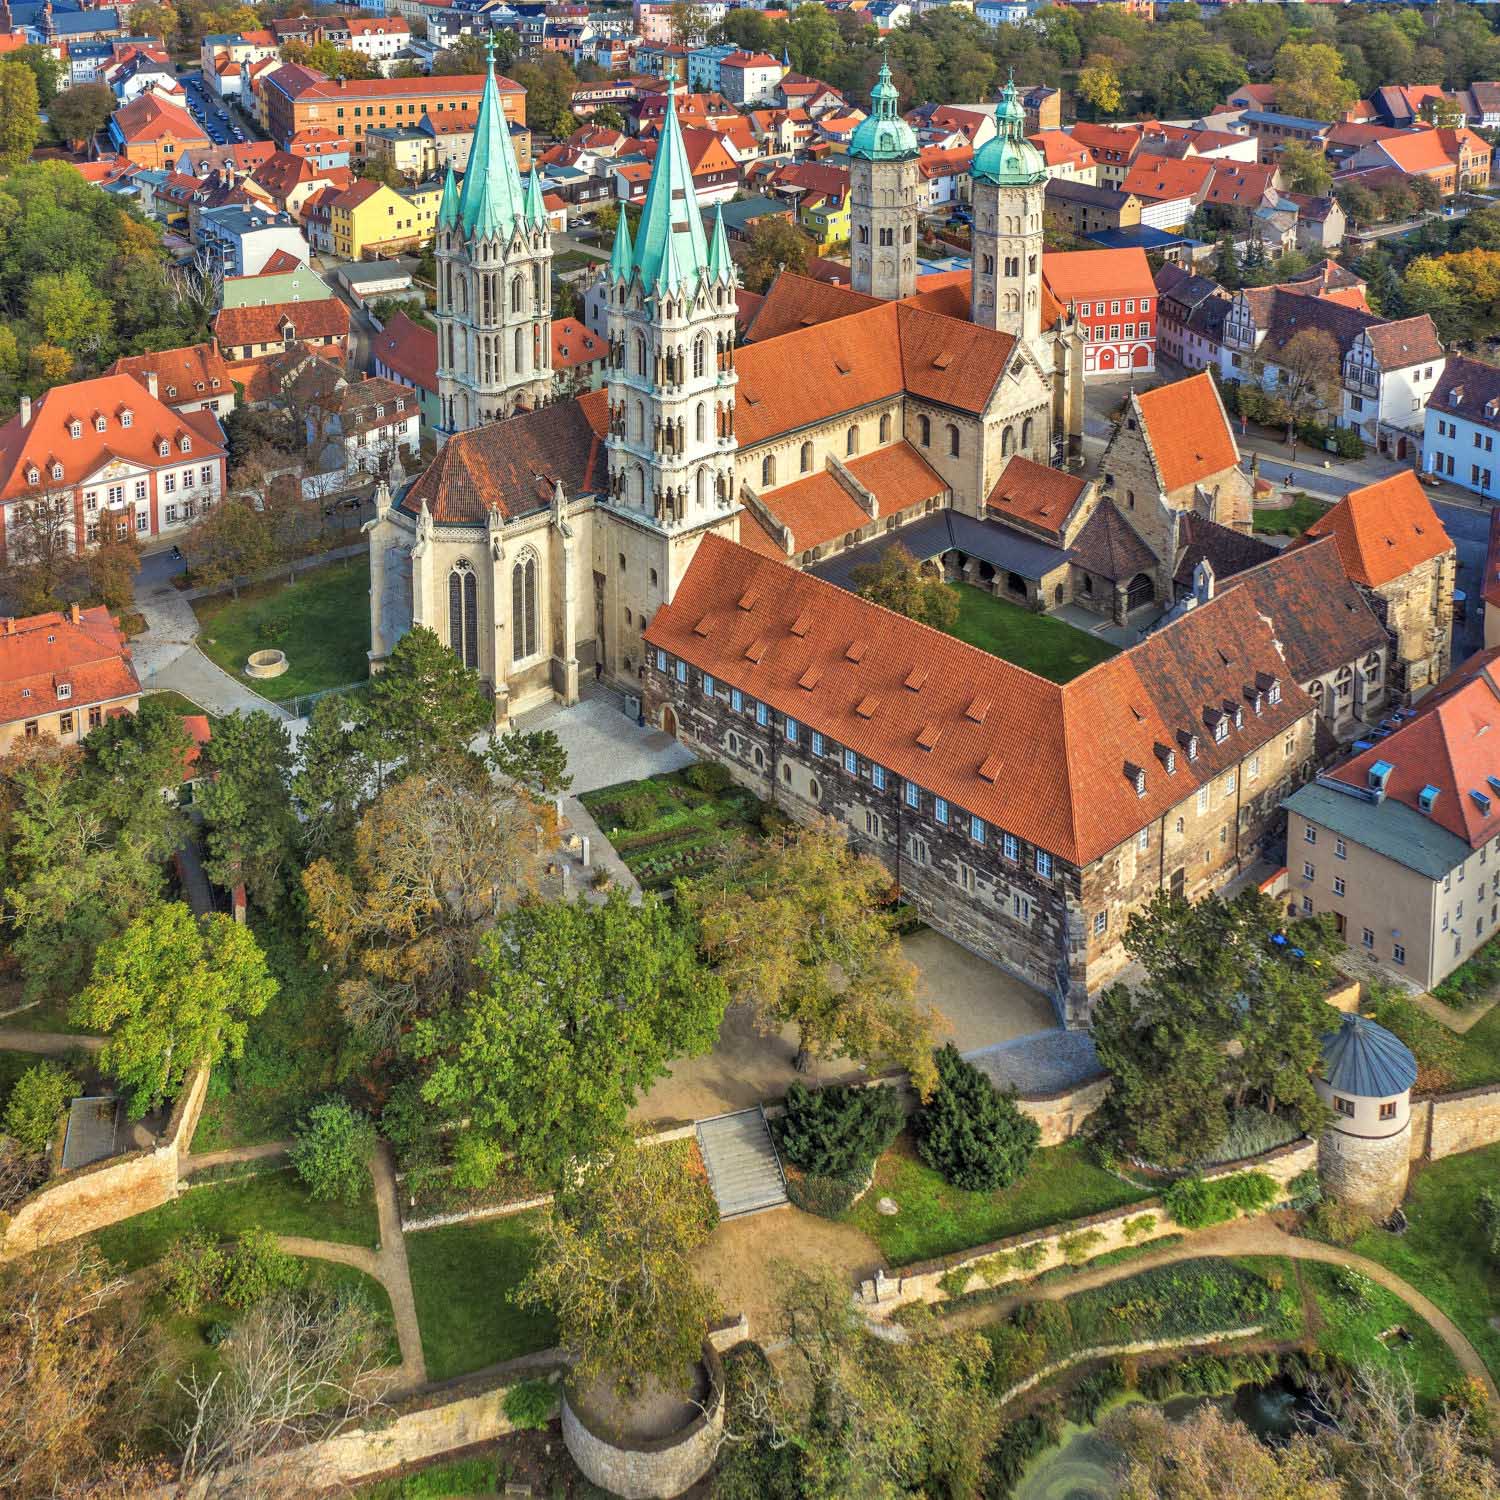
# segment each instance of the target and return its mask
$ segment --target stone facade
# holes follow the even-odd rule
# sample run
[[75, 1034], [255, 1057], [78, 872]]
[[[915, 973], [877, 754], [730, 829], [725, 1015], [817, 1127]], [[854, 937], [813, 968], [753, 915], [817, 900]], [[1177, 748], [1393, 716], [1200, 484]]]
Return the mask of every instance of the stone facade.
[[1321, 1133], [1318, 1145], [1318, 1174], [1324, 1193], [1381, 1219], [1389, 1216], [1405, 1195], [1411, 1154], [1411, 1129], [1409, 1118], [1397, 1132], [1380, 1138], [1359, 1138], [1332, 1127]]
[[971, 319], [976, 323], [1010, 332], [1027, 345], [1035, 344], [1041, 334], [1041, 264], [1043, 244], [1045, 180], [1026, 185], [1006, 186], [976, 178], [974, 189], [974, 267], [971, 296]]
[[[1414, 1107], [1413, 1154], [1422, 1154], [1433, 1160], [1475, 1149], [1500, 1141], [1500, 1087], [1492, 1086], [1463, 1091], [1420, 1102]], [[1418, 1142], [1417, 1117], [1421, 1119], [1421, 1153], [1415, 1149]]]
[[1457, 563], [1455, 550], [1451, 549], [1377, 588], [1360, 587], [1385, 627], [1393, 645], [1391, 671], [1393, 691], [1400, 701], [1409, 702], [1419, 698], [1449, 672]]

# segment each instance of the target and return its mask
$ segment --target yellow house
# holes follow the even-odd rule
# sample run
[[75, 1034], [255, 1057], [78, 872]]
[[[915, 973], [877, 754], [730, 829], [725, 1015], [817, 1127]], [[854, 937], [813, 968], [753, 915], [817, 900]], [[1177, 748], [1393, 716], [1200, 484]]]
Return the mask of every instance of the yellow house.
[[816, 195], [802, 205], [799, 214], [799, 224], [814, 240], [820, 253], [826, 252], [838, 245], [847, 243], [851, 236], [851, 211], [849, 193], [838, 195]]
[[335, 255], [342, 259], [355, 260], [418, 247], [433, 236], [442, 191], [439, 182], [399, 191], [374, 180], [362, 179], [333, 200], [330, 206], [330, 230]]

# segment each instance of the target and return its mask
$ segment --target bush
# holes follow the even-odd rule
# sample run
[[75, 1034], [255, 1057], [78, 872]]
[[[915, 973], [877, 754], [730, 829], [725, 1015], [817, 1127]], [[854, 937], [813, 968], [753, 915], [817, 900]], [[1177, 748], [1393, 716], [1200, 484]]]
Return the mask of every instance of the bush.
[[913, 1124], [919, 1155], [951, 1184], [967, 1191], [992, 1191], [1008, 1186], [1023, 1173], [1041, 1136], [1036, 1122], [1020, 1112], [1011, 1095], [1002, 1093], [949, 1043], [936, 1053], [938, 1084], [930, 1102], [918, 1111]]
[[1284, 1191], [1286, 1201], [1293, 1209], [1305, 1213], [1321, 1201], [1322, 1192], [1316, 1169], [1310, 1168], [1298, 1174], [1288, 1182]]
[[514, 1427], [524, 1430], [538, 1430], [544, 1428], [551, 1419], [557, 1406], [557, 1395], [551, 1383], [544, 1379], [534, 1379], [519, 1383], [508, 1390], [503, 1400], [503, 1411]]
[[302, 1125], [290, 1154], [293, 1167], [313, 1198], [322, 1201], [332, 1200], [352, 1204], [358, 1202], [369, 1186], [369, 1164], [376, 1145], [375, 1128], [367, 1116], [344, 1101], [335, 1099], [313, 1107]]
[[1163, 1201], [1172, 1217], [1185, 1228], [1197, 1229], [1232, 1219], [1243, 1213], [1259, 1212], [1276, 1200], [1279, 1191], [1275, 1182], [1265, 1171], [1247, 1171], [1212, 1180], [1190, 1177], [1171, 1184], [1163, 1194]]
[[837, 1219], [851, 1207], [856, 1195], [863, 1184], [844, 1178], [836, 1178], [810, 1174], [792, 1173], [787, 1176], [786, 1185], [788, 1200], [796, 1207], [806, 1212], [829, 1219]]
[[683, 779], [688, 786], [707, 794], [717, 795], [727, 790], [732, 783], [732, 777], [728, 769], [720, 763], [708, 761], [700, 761], [687, 768], [683, 773]]
[[1371, 1220], [1368, 1214], [1335, 1198], [1323, 1198], [1313, 1208], [1307, 1218], [1307, 1228], [1313, 1237], [1338, 1246], [1349, 1246], [1370, 1226]]
[[222, 1282], [222, 1301], [235, 1310], [249, 1309], [274, 1293], [300, 1286], [304, 1271], [297, 1258], [279, 1248], [274, 1233], [254, 1227], [240, 1232], [233, 1252], [227, 1259]]
[[26, 1152], [37, 1153], [46, 1150], [53, 1139], [58, 1120], [69, 1101], [79, 1090], [79, 1083], [65, 1068], [53, 1062], [43, 1062], [29, 1068], [16, 1079], [4, 1115], [4, 1131], [15, 1139]]
[[161, 1264], [168, 1301], [180, 1311], [191, 1314], [203, 1305], [218, 1300], [228, 1258], [216, 1239], [206, 1231], [196, 1230], [174, 1242]]
[[1080, 1265], [1089, 1258], [1089, 1252], [1104, 1241], [1104, 1234], [1095, 1230], [1087, 1230], [1063, 1235], [1058, 1240], [1058, 1248], [1069, 1265], [1076, 1266]]
[[773, 1125], [778, 1145], [787, 1159], [805, 1173], [821, 1177], [845, 1179], [862, 1185], [875, 1159], [889, 1147], [904, 1123], [905, 1115], [895, 1090], [884, 1087], [859, 1088], [836, 1085], [816, 1091], [793, 1081], [785, 1100], [786, 1114]]
[[477, 1191], [489, 1186], [508, 1159], [510, 1154], [499, 1142], [469, 1129], [457, 1137], [452, 1149], [452, 1166], [449, 1179], [454, 1187], [467, 1191]]
[[1490, 1187], [1479, 1190], [1474, 1212], [1484, 1235], [1490, 1258], [1500, 1265], [1500, 1189]]
[[1331, 1279], [1338, 1294], [1358, 1309], [1368, 1307], [1373, 1300], [1374, 1284], [1370, 1278], [1349, 1266], [1339, 1265], [1333, 1268]]
[[1121, 1227], [1122, 1233], [1125, 1239], [1130, 1242], [1134, 1242], [1137, 1238], [1150, 1233], [1156, 1226], [1157, 1220], [1154, 1214], [1147, 1213], [1124, 1221]]
[[631, 832], [638, 832], [650, 826], [658, 818], [659, 810], [655, 795], [649, 792], [635, 791], [619, 798], [615, 804], [615, 813], [620, 825]]

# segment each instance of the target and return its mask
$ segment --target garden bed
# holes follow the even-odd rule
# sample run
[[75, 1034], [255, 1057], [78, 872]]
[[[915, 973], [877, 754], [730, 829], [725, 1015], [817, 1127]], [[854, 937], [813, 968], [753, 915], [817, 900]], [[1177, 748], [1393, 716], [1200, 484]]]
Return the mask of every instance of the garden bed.
[[[1037, 1150], [1019, 1180], [1006, 1189], [988, 1193], [966, 1191], [953, 1187], [917, 1156], [910, 1136], [904, 1133], [877, 1163], [874, 1189], [843, 1217], [874, 1239], [893, 1268], [978, 1247], [1000, 1239], [1122, 1207], [1152, 1196], [1151, 1190], [1125, 1182], [1095, 1164], [1077, 1141]], [[875, 1207], [883, 1196], [892, 1198], [900, 1209], [894, 1217], [880, 1214]]]
[[1471, 958], [1453, 971], [1431, 991], [1433, 998], [1459, 1011], [1470, 1009], [1492, 996], [1500, 986], [1500, 940], [1492, 939], [1481, 947]]

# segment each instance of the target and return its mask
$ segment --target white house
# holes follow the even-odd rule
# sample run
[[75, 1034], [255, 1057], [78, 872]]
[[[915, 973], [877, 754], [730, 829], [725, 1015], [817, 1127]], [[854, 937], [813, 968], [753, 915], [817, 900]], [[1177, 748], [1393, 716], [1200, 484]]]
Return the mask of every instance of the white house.
[[786, 69], [770, 54], [735, 51], [722, 58], [718, 64], [721, 91], [731, 102], [741, 106], [753, 106], [773, 103], [777, 87]]
[[350, 16], [345, 21], [350, 33], [347, 48], [377, 62], [383, 73], [388, 73], [392, 64], [405, 52], [411, 40], [411, 33], [407, 21], [401, 17]]
[[1340, 425], [1358, 431], [1366, 443], [1399, 460], [1414, 456], [1422, 443], [1425, 414], [1431, 394], [1444, 370], [1445, 355], [1430, 316], [1423, 315], [1367, 327], [1358, 334], [1343, 360], [1343, 400]]
[[1425, 414], [1422, 469], [1491, 500], [1500, 498], [1500, 455], [1495, 450], [1500, 431], [1500, 369], [1461, 355], [1451, 355], [1431, 392]]
[[420, 400], [415, 391], [380, 376], [373, 376], [340, 388], [324, 403], [313, 404], [306, 417], [306, 436], [309, 449], [325, 470], [341, 470], [347, 474], [379, 471], [397, 456], [408, 467], [415, 461], [420, 443]]
[[198, 216], [197, 231], [199, 242], [211, 255], [225, 277], [257, 275], [277, 251], [285, 250], [300, 263], [308, 259], [308, 243], [298, 223], [288, 214], [257, 207], [228, 205], [204, 210]]

